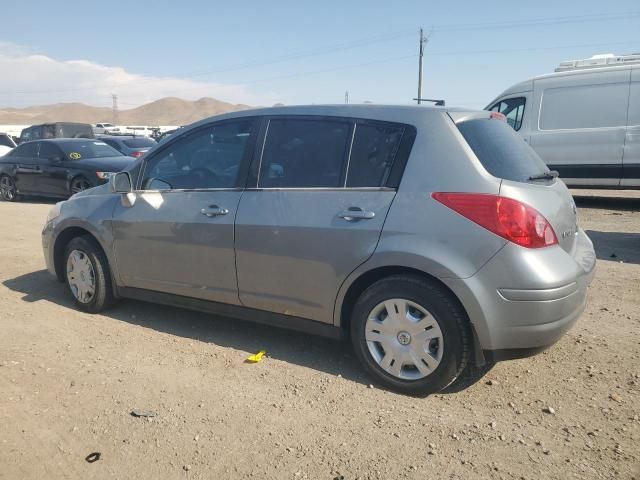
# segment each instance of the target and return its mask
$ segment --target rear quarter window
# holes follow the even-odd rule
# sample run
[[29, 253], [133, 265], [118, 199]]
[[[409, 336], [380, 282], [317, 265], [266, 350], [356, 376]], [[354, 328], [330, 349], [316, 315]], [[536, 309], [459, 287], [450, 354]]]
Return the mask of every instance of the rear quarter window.
[[462, 121], [456, 124], [459, 130], [487, 172], [498, 178], [521, 182], [527, 182], [531, 176], [548, 171], [547, 167], [534, 150], [504, 121], [483, 118]]

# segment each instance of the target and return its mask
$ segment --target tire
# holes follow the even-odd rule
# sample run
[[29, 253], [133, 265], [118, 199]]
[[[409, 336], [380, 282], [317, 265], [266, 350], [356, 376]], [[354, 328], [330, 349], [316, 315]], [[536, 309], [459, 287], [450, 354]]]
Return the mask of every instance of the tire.
[[11, 176], [7, 175], [2, 175], [0, 178], [0, 198], [5, 201], [10, 202], [14, 202], [19, 200], [19, 196], [17, 192], [17, 188], [15, 184], [15, 180]]
[[72, 179], [69, 185], [69, 195], [73, 195], [92, 187], [90, 183], [86, 178], [81, 176], [77, 176]]
[[[65, 280], [78, 309], [91, 313], [97, 313], [111, 306], [115, 300], [113, 294], [111, 274], [107, 259], [102, 249], [93, 237], [86, 235], [71, 240], [65, 250], [63, 267], [65, 274]], [[87, 287], [87, 283], [91, 284], [93, 278], [93, 291]]]
[[[380, 385], [400, 393], [423, 396], [440, 391], [452, 383], [467, 366], [471, 349], [471, 338], [467, 316], [459, 302], [443, 287], [434, 281], [411, 275], [394, 275], [376, 282], [364, 291], [355, 304], [351, 320], [351, 339], [356, 355], [366, 370]], [[394, 358], [390, 363], [387, 356], [390, 352]], [[396, 309], [396, 314], [389, 314], [389, 309]]]
[[455, 381], [448, 386], [443, 391], [446, 393], [457, 393], [466, 389], [476, 384], [490, 371], [495, 367], [496, 362], [487, 362], [481, 366], [477, 366], [475, 362], [469, 361], [466, 367], [455, 380]]

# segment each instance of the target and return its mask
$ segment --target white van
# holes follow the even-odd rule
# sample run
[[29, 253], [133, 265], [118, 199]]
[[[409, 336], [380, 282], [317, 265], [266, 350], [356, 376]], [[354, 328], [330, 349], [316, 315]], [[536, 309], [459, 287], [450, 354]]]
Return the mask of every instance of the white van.
[[507, 118], [508, 123], [529, 143], [552, 170], [557, 170], [564, 182], [574, 187], [640, 188], [640, 54], [621, 56], [607, 54], [594, 56], [589, 59], [562, 62], [554, 73], [540, 76], [517, 84], [508, 89], [488, 105], [485, 109], [503, 113]]

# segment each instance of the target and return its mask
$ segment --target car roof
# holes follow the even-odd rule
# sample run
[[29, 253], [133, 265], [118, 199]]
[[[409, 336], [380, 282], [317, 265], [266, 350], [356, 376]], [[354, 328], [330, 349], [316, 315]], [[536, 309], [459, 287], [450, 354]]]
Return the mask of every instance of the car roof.
[[429, 114], [439, 114], [456, 111], [467, 112], [475, 112], [475, 109], [436, 106], [428, 105], [396, 105], [374, 104], [328, 104], [324, 105], [309, 105], [279, 106], [241, 110], [212, 116], [189, 125], [185, 130], [190, 130], [214, 121], [247, 117], [263, 116], [306, 115], [312, 116], [344, 117], [407, 123], [416, 123]]

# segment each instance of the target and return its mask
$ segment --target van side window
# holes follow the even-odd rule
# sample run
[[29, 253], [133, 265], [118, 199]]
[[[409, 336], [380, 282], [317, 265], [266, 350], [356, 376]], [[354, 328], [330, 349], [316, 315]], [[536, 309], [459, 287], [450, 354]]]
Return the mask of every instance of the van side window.
[[515, 97], [502, 100], [493, 105], [489, 110], [498, 112], [504, 114], [506, 117], [507, 122], [515, 131], [519, 131], [521, 127], [526, 103], [526, 97]]
[[539, 123], [540, 130], [550, 130], [613, 127], [626, 126], [626, 121], [629, 92], [629, 83], [612, 83], [610, 84], [602, 84], [551, 88], [545, 89], [542, 96]]
[[343, 186], [348, 146], [351, 139], [351, 121], [297, 118], [270, 119], [268, 125], [260, 168], [259, 181], [259, 188], [337, 188]]
[[385, 184], [391, 170], [404, 131], [404, 127], [395, 124], [381, 123], [365, 123], [357, 122], [349, 159], [349, 166], [347, 174], [346, 187], [379, 187]]

